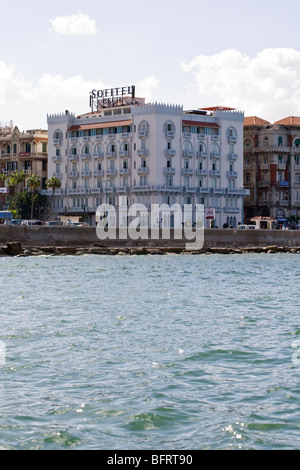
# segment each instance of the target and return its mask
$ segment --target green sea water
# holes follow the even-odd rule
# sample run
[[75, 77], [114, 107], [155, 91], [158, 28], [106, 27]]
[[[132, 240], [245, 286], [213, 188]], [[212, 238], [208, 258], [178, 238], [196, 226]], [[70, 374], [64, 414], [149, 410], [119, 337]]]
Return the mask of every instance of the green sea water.
[[300, 352], [300, 257], [295, 254], [246, 254], [242, 255], [82, 256], [0, 258], [1, 301], [0, 306], [0, 448], [29, 450], [100, 449], [167, 449], [190, 450], [213, 449], [298, 449], [300, 445]]

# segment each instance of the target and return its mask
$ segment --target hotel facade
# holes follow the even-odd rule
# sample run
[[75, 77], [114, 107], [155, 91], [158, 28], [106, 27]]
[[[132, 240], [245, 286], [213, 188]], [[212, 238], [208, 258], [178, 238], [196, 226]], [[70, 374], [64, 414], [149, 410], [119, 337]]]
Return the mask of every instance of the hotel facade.
[[244, 126], [244, 187], [250, 190], [250, 195], [245, 200], [245, 215], [246, 221], [255, 216], [264, 216], [271, 217], [285, 223], [289, 218], [293, 218], [296, 224], [300, 213], [300, 117], [289, 116], [272, 124], [256, 116], [245, 117]]
[[[26, 182], [28, 176], [35, 174], [40, 177], [41, 184], [41, 188], [46, 188], [45, 184], [48, 172], [47, 168], [48, 156], [48, 134], [47, 130], [35, 129], [34, 130], [20, 131], [17, 126], [9, 125], [0, 127], [0, 172], [8, 177], [15, 171], [20, 172], [24, 171], [25, 179], [23, 186], [26, 190], [27, 185]], [[8, 192], [5, 189], [5, 182], [0, 182], [0, 203], [2, 207], [6, 205]]]
[[[209, 108], [184, 111], [182, 106], [153, 103], [147, 104], [143, 98], [117, 96], [119, 89], [115, 89], [115, 96], [113, 90], [97, 92], [98, 100], [95, 105], [91, 100], [92, 112], [77, 116], [67, 111], [61, 114], [48, 115], [48, 178], [55, 176], [61, 180], [62, 186], [55, 194], [53, 211], [56, 216], [81, 216], [91, 225], [95, 225], [95, 214], [98, 206], [106, 202], [118, 208], [120, 196], [126, 197], [127, 204], [142, 203], [149, 209], [152, 204], [181, 204], [203, 205], [215, 210], [215, 226], [221, 227], [226, 224], [236, 227], [243, 218], [243, 202], [246, 192], [243, 188], [243, 113], [230, 108]], [[109, 93], [110, 99], [103, 99]]]

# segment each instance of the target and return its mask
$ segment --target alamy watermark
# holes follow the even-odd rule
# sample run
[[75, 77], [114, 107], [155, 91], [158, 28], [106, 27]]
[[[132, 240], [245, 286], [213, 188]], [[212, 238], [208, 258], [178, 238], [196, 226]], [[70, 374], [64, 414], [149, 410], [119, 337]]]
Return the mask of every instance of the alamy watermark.
[[140, 203], [134, 204], [128, 207], [127, 202], [127, 198], [120, 197], [118, 208], [110, 204], [103, 204], [97, 207], [96, 218], [97, 225], [96, 232], [99, 239], [102, 240], [108, 239], [113, 240], [126, 240], [129, 238], [132, 240], [157, 240], [161, 239], [166, 240], [186, 240], [185, 248], [189, 250], [199, 250], [203, 248], [204, 242], [204, 205], [198, 204], [195, 206], [186, 203], [183, 207], [179, 204], [174, 204], [170, 206], [166, 204], [151, 204], [150, 212], [146, 205]]
[[296, 365], [300, 365], [300, 339], [298, 340], [293, 341], [292, 346], [293, 350], [294, 348], [295, 350], [292, 355], [292, 363]]

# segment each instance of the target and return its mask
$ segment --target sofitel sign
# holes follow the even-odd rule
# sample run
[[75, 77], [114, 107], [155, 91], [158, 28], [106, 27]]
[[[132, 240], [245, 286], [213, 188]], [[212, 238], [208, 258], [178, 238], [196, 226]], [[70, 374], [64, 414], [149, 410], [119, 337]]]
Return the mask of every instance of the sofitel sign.
[[92, 110], [105, 107], [109, 107], [119, 105], [124, 103], [124, 98], [130, 97], [131, 99], [135, 99], [135, 86], [128, 86], [124, 87], [114, 88], [109, 89], [99, 90], [95, 90], [95, 89], [90, 92], [90, 106]]

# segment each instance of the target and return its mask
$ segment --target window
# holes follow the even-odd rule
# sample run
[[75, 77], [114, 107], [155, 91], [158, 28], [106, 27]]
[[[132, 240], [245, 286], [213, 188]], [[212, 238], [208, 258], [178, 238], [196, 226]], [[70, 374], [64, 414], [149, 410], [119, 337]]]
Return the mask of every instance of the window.
[[48, 143], [44, 142], [42, 144], [42, 153], [47, 153], [47, 144]]
[[189, 187], [190, 185], [190, 177], [188, 176], [184, 176], [184, 185], [185, 187]]

